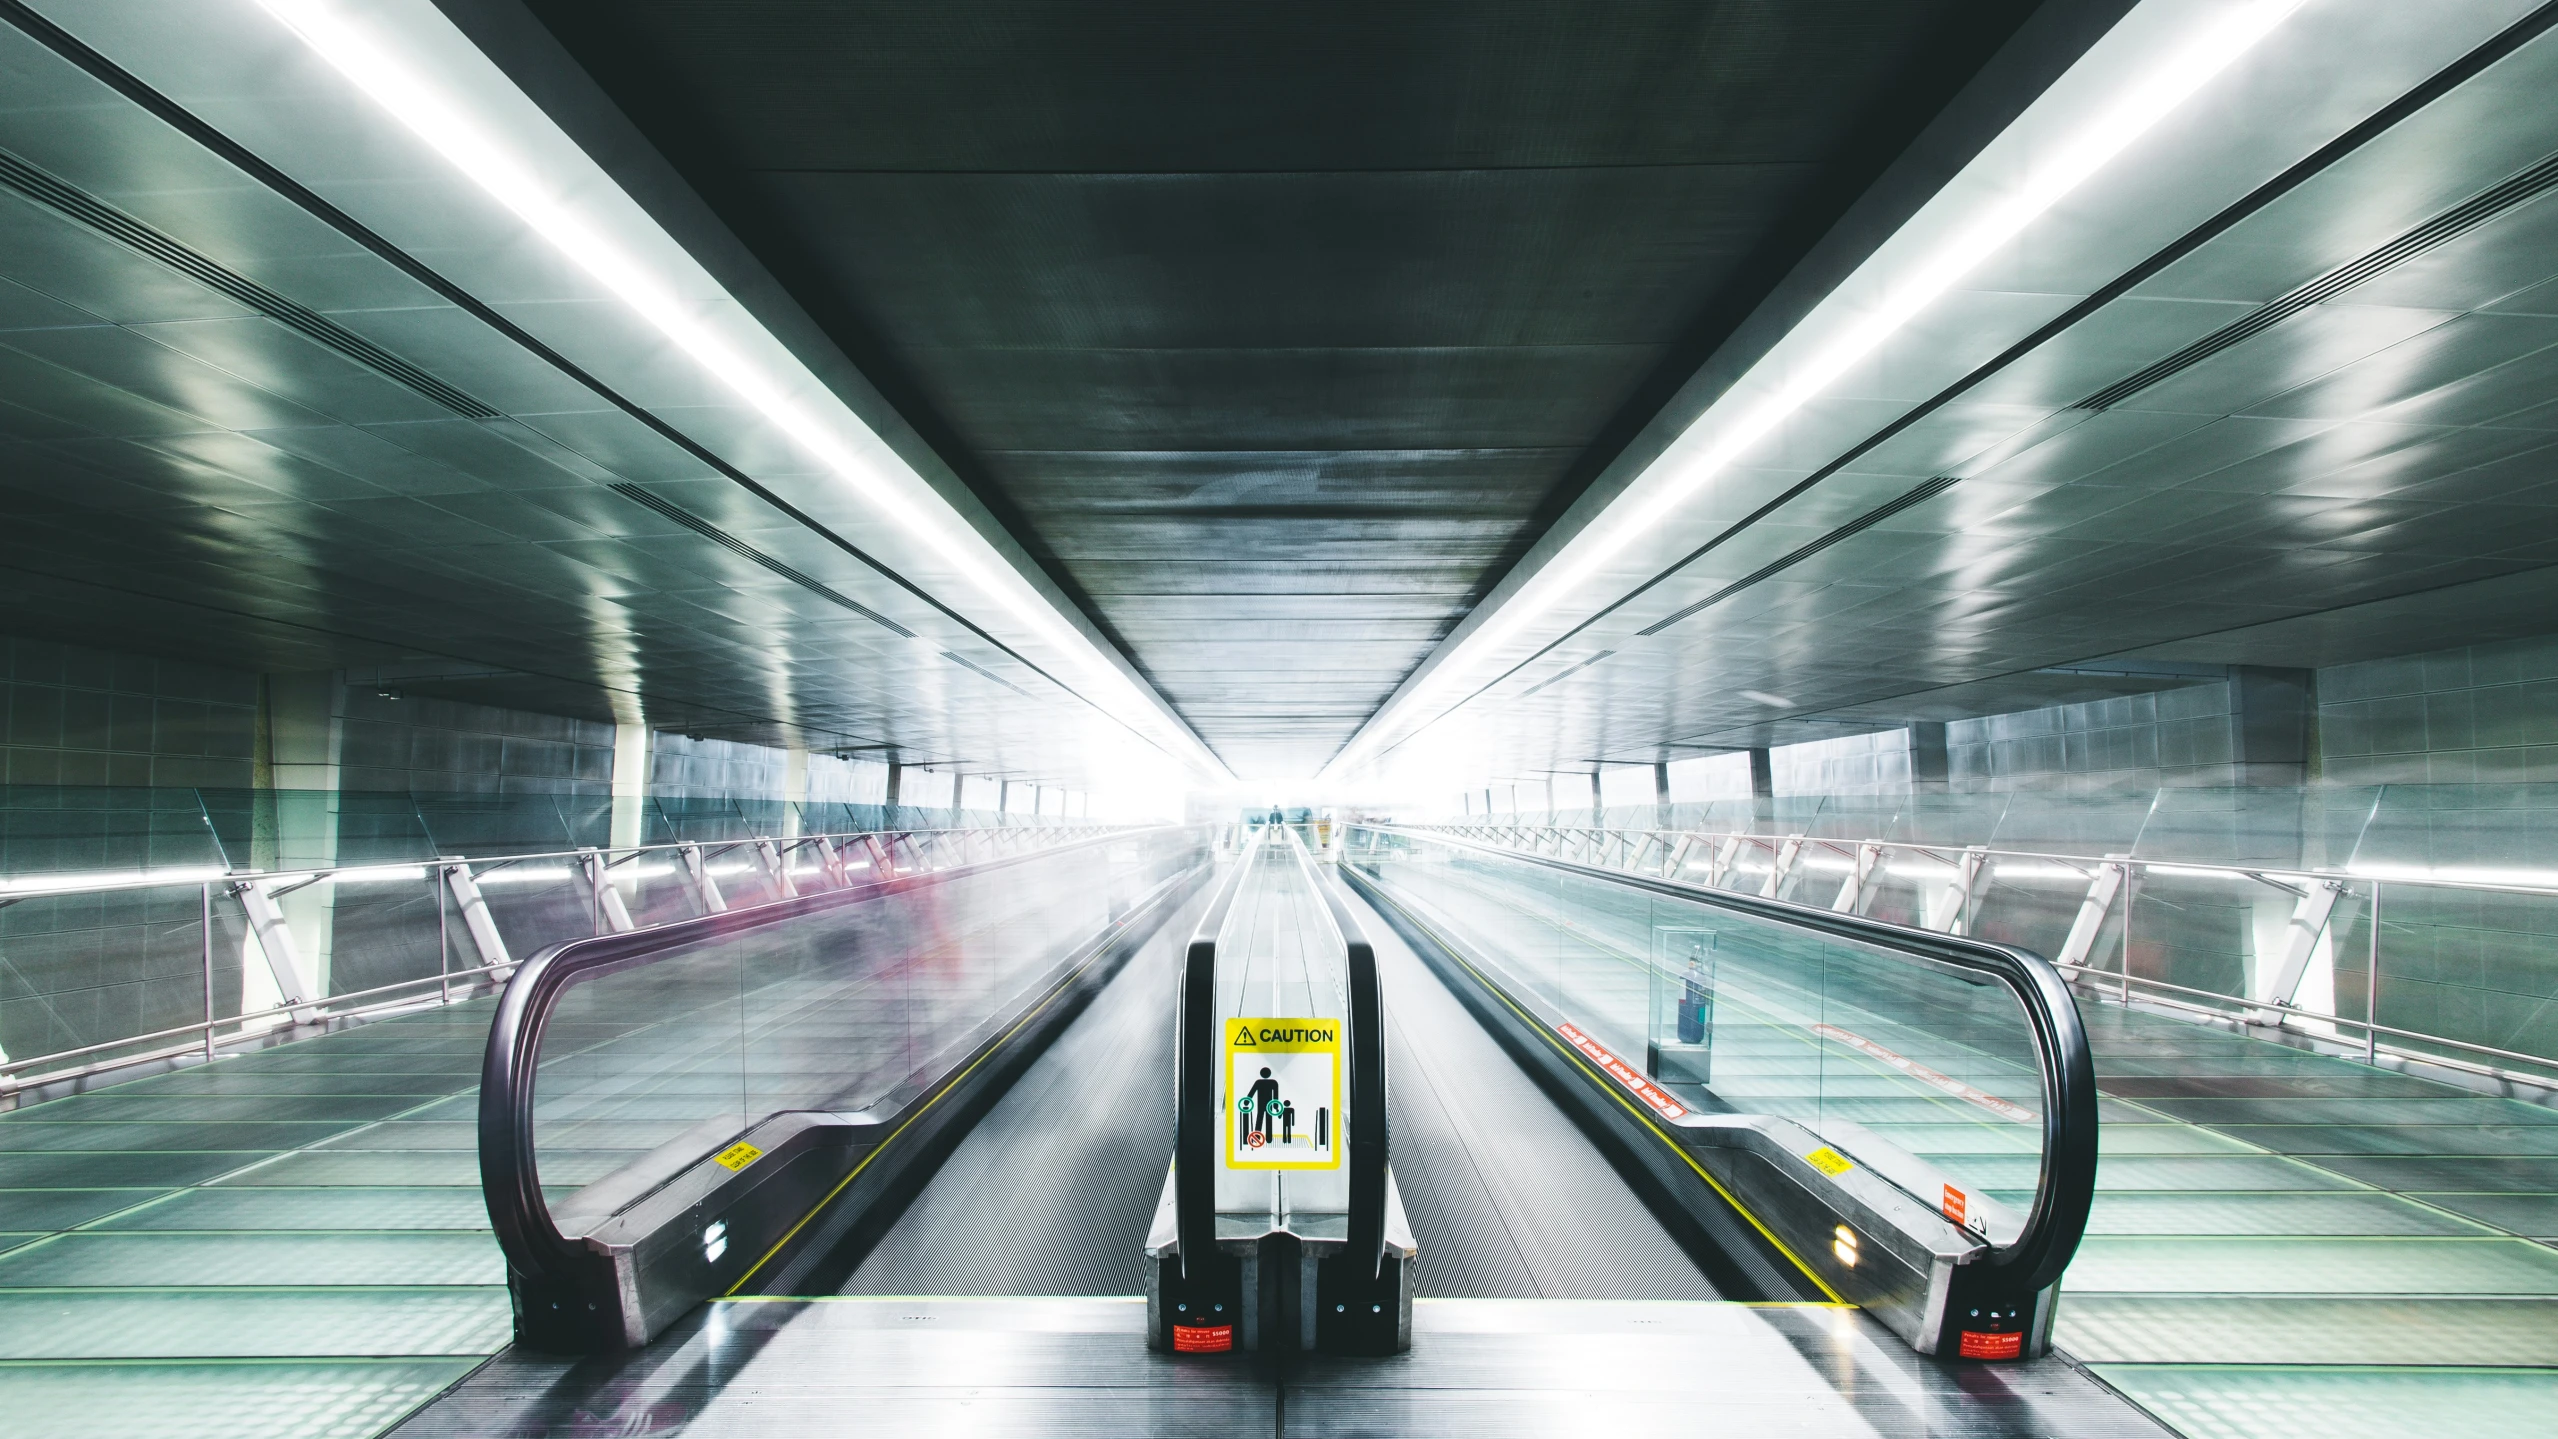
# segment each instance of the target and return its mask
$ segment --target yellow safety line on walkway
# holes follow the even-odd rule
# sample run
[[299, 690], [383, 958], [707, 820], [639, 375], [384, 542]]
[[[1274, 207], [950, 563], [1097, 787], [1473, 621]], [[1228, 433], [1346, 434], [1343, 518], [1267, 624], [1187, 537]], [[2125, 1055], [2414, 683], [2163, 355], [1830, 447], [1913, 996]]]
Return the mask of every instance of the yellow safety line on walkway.
[[1624, 1093], [1621, 1085], [1590, 1067], [1581, 1056], [1547, 1026], [1516, 1003], [1503, 988], [1488, 979], [1427, 924], [1380, 888], [1379, 896], [1391, 904], [1497, 998], [1672, 1151], [1809, 1280], [1836, 1306], [1856, 1308], [1788, 1247], [1772, 1230], [1637, 1106]]

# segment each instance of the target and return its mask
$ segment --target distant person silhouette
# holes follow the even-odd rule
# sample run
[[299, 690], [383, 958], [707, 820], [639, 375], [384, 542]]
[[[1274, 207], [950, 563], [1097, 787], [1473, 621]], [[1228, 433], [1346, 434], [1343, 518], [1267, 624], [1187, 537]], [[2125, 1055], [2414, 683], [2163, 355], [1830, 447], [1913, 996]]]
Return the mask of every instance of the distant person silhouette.
[[1281, 1102], [1278, 1087], [1269, 1068], [1260, 1068], [1258, 1081], [1252, 1085], [1248, 1093], [1250, 1128], [1260, 1134], [1265, 1142], [1269, 1140]]

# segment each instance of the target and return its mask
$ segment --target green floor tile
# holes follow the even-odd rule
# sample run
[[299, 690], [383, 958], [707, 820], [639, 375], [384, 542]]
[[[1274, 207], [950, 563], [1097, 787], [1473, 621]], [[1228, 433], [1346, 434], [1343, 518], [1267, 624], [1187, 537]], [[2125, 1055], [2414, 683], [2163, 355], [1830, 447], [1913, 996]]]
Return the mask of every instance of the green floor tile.
[[511, 1336], [509, 1301], [504, 1288], [438, 1287], [216, 1291], [118, 1290], [0, 1293], [0, 1354], [17, 1359], [148, 1359], [383, 1356], [479, 1356], [504, 1348]]
[[2055, 1343], [2081, 1362], [2558, 1366], [2558, 1299], [2341, 1299], [2065, 1294], [2056, 1319]]
[[2444, 1435], [2467, 1439], [2546, 1439], [2558, 1410], [2558, 1374], [2545, 1370], [2421, 1368], [2356, 1369], [2093, 1365], [2097, 1376], [2192, 1439], [2408, 1439], [2412, 1436]]
[[2448, 1123], [2431, 1125], [2325, 1124], [2227, 1126], [2222, 1132], [2278, 1153], [2312, 1156], [2408, 1156], [2441, 1158], [2460, 1156], [2546, 1158], [2558, 1155], [2558, 1127]]
[[475, 1121], [478, 1109], [478, 1099], [475, 1091], [455, 1095], [445, 1099], [427, 1102], [399, 1115], [402, 1120], [452, 1120]]
[[2148, 1106], [2182, 1121], [2211, 1124], [2471, 1124], [2486, 1123], [2558, 1127], [2558, 1110], [2512, 1100], [2483, 1097], [2431, 1097], [2286, 1100], [2215, 1098], [2147, 1101]]
[[492, 1236], [473, 1232], [164, 1233], [91, 1230], [62, 1235], [0, 1255], [0, 1288], [99, 1287], [370, 1286], [504, 1284], [503, 1260]]
[[164, 1188], [132, 1188], [128, 1189], [34, 1189], [0, 1190], [0, 1213], [10, 1225], [50, 1232], [69, 1229], [172, 1192]]
[[2558, 1295], [2558, 1250], [2512, 1238], [2393, 1238], [2374, 1239], [2261, 1237], [2191, 1238], [2101, 1236], [2084, 1241], [2063, 1282], [2074, 1293], [2481, 1295]]
[[2372, 1071], [2359, 1075], [2312, 1074], [2214, 1068], [2175, 1056], [2141, 1057], [2100, 1052], [2095, 1056], [2100, 1092], [2119, 1098], [2142, 1101], [2211, 1098], [2249, 1098], [2295, 1100], [2439, 1097], [2444, 1090], [2431, 1082]]
[[398, 1069], [345, 1072], [271, 1072], [249, 1067], [253, 1060], [193, 1069], [137, 1083], [126, 1092], [154, 1097], [202, 1095], [280, 1097], [355, 1095], [437, 1097], [476, 1087], [477, 1073], [421, 1074]]
[[449, 1119], [427, 1120], [400, 1119], [374, 1123], [314, 1142], [313, 1149], [333, 1151], [372, 1150], [443, 1151], [466, 1150], [477, 1152], [477, 1125], [473, 1122]]
[[93, 1117], [85, 1120], [18, 1124], [0, 1128], [0, 1153], [193, 1150], [197, 1151], [276, 1152], [318, 1142], [347, 1132], [347, 1121], [252, 1122], [232, 1121], [203, 1123], [119, 1122]]
[[387, 1117], [428, 1101], [413, 1096], [223, 1096], [189, 1095], [153, 1096], [110, 1090], [19, 1111], [14, 1115], [0, 1115], [0, 1124], [73, 1121], [84, 1122], [327, 1121], [358, 1122]]
[[103, 1363], [51, 1361], [0, 1364], [0, 1414], [8, 1414], [12, 1439], [371, 1439], [476, 1367], [479, 1359], [442, 1359]]
[[0, 1153], [0, 1191], [23, 1189], [84, 1189], [166, 1187], [199, 1182], [255, 1162], [255, 1154], [187, 1152], [125, 1153]]
[[[476, 1188], [480, 1182], [476, 1151], [437, 1150], [416, 1152], [312, 1151], [290, 1154], [222, 1181], [224, 1186], [245, 1187], [346, 1185], [372, 1187], [448, 1186]], [[544, 1163], [545, 1177], [549, 1177], [549, 1164]]]
[[2431, 1193], [2414, 1196], [2425, 1202], [2529, 1238], [2558, 1242], [2558, 1195], [2447, 1194]]
[[222, 1187], [185, 1190], [102, 1222], [99, 1228], [122, 1231], [216, 1230], [322, 1231], [327, 1230], [485, 1230], [490, 1226], [485, 1199], [478, 1190], [455, 1187], [372, 1188], [352, 1187], [308, 1188]]
[[2477, 1236], [2488, 1231], [2479, 1225], [2397, 1196], [2364, 1191], [2309, 1193], [2170, 1193], [2166, 1192], [2098, 1193], [2087, 1232], [2093, 1235]]
[[2533, 1194], [2558, 1193], [2558, 1158], [2537, 1159], [2470, 1157], [2444, 1158], [2368, 1158], [2342, 1157], [2319, 1159], [2320, 1166], [2374, 1186], [2404, 1192], [2495, 1192]]
[[2230, 1156], [2160, 1157], [2131, 1155], [2100, 1159], [2097, 1180], [2099, 1191], [2234, 1191], [2238, 1190], [2293, 1191], [2344, 1190], [2357, 1187], [2324, 1168], [2278, 1156]]
[[2259, 1146], [2223, 1133], [2177, 1123], [2138, 1123], [2100, 1125], [2100, 1156], [2112, 1157], [2240, 1156], [2258, 1154]]

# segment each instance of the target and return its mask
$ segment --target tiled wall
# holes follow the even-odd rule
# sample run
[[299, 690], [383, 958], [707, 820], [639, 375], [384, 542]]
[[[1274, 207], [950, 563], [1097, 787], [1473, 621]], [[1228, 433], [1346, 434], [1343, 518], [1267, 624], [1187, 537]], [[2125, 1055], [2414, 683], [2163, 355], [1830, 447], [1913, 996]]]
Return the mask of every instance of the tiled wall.
[[424, 697], [384, 698], [359, 685], [342, 692], [341, 787], [346, 790], [464, 794], [610, 794], [615, 727], [608, 724]]
[[1775, 795], [1865, 795], [1907, 792], [1911, 785], [1910, 733], [1906, 728], [1775, 747], [1769, 754]]
[[2318, 716], [2322, 778], [2337, 785], [2558, 783], [2558, 637], [2472, 647], [2321, 670], [2318, 679]]
[[31, 640], [0, 638], [0, 781], [15, 786], [244, 787], [251, 783], [257, 707], [256, 676], [163, 660], [108, 654]]
[[784, 794], [787, 754], [782, 750], [715, 739], [691, 739], [681, 734], [661, 731], [654, 735], [649, 792], [664, 799], [699, 799], [741, 797], [778, 798]]
[[1949, 787], [1955, 790], [2055, 789], [2078, 792], [2156, 788], [2163, 785], [2228, 784], [2231, 760], [2230, 685], [2215, 682], [2139, 695], [1949, 722], [1946, 727]]
[[1745, 752], [1728, 752], [1673, 761], [1668, 765], [1672, 804], [1690, 804], [1737, 798], [1747, 800], [1751, 795], [1750, 759]]

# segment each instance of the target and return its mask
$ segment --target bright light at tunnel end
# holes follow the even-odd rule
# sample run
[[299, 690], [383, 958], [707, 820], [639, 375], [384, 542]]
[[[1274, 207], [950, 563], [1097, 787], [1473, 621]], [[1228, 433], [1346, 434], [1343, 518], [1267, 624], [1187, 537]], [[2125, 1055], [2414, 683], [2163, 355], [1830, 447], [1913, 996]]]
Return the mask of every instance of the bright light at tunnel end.
[[818, 416], [793, 402], [782, 384], [700, 321], [675, 289], [578, 213], [473, 119], [469, 111], [381, 45], [334, 0], [257, 0], [260, 6], [354, 86], [602, 286], [803, 450], [1000, 608], [1078, 664], [1117, 703], [1103, 708], [1192, 764], [1219, 775], [1224, 767], [1184, 728], [1168, 721], [1142, 691], [1021, 577], [982, 562], [955, 528], [916, 508]]
[[[1570, 546], [1556, 565], [1534, 578], [1459, 646], [1477, 661], [1536, 620], [1552, 612], [1639, 537], [1655, 532], [1706, 485], [2065, 198], [2254, 48], [2311, 0], [2250, 0], [2209, 6], [2197, 29], [2096, 108], [2095, 113], [2028, 167], [2006, 197], [1984, 208], [1895, 279], [1868, 311], [1811, 354], [1787, 363], [1790, 373], [1768, 395], [1727, 418], [1711, 407], [1663, 456], [1677, 471], [1649, 495], [1597, 524], [1586, 542]], [[1338, 776], [1369, 759], [1384, 738], [1388, 712], [1423, 713], [1466, 673], [1454, 652], [1398, 703], [1381, 712], [1323, 771]], [[1692, 439], [1704, 439], [1701, 453], [1673, 460]], [[1427, 728], [1453, 710], [1424, 718], [1407, 733]]]

